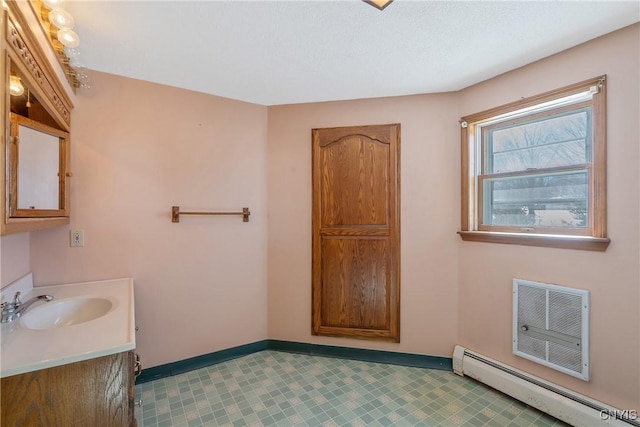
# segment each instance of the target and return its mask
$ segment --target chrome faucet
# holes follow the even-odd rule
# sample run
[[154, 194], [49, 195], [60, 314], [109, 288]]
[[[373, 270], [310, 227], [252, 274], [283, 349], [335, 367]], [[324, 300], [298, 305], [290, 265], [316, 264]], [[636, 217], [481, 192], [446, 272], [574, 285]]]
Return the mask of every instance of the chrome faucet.
[[53, 296], [47, 295], [40, 295], [32, 298], [24, 303], [20, 302], [20, 292], [18, 291], [15, 295], [13, 301], [10, 303], [5, 302], [0, 305], [1, 309], [1, 323], [5, 323], [12, 322], [20, 318], [20, 317], [30, 306], [36, 302], [41, 301], [49, 302], [49, 301], [53, 300]]

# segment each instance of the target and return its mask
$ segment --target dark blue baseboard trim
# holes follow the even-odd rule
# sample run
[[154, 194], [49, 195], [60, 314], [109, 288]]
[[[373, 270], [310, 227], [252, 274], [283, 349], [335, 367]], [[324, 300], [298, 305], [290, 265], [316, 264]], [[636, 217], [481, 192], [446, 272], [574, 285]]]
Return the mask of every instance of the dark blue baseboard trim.
[[371, 362], [391, 364], [405, 366], [444, 370], [452, 370], [452, 358], [448, 357], [434, 356], [395, 352], [374, 350], [353, 348], [284, 341], [273, 340], [269, 340], [269, 349], [286, 352], [347, 359]]
[[136, 384], [139, 384], [162, 378], [180, 374], [244, 356], [268, 349], [268, 339], [207, 354], [150, 368], [143, 369], [141, 373], [136, 379]]
[[452, 370], [452, 358], [448, 357], [434, 356], [384, 351], [352, 348], [275, 340], [264, 340], [228, 349], [150, 368], [144, 369], [135, 381], [139, 384], [187, 372], [261, 351], [270, 350], [318, 356], [330, 357], [414, 367], [444, 370]]

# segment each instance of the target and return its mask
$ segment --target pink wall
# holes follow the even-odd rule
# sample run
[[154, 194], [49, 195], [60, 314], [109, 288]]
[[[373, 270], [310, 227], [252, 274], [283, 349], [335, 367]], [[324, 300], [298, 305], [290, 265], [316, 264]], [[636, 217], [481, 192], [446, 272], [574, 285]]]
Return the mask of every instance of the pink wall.
[[[640, 320], [638, 316], [640, 239], [639, 218], [638, 85], [638, 24], [457, 93], [269, 107], [268, 193], [269, 197], [269, 338], [276, 339], [446, 356], [450, 356], [456, 342], [567, 387], [623, 408], [636, 408], [640, 399]], [[609, 234], [614, 242], [605, 253], [537, 248], [481, 243], [462, 242], [455, 233], [459, 228], [459, 117], [599, 75], [608, 73], [609, 205]], [[311, 302], [311, 151], [310, 132], [311, 128], [401, 122], [402, 238], [402, 284], [401, 343], [395, 344], [312, 336], [310, 332]], [[592, 301], [591, 340], [591, 382], [587, 383], [511, 355], [511, 280], [516, 277], [590, 289]]]
[[[621, 408], [636, 408], [640, 400], [640, 265], [640, 184], [638, 54], [639, 24], [456, 93], [284, 106], [268, 108], [95, 72], [91, 91], [80, 92], [74, 113], [72, 211], [71, 228], [85, 229], [85, 248], [68, 248], [68, 227], [30, 233], [31, 267], [38, 285], [126, 276], [135, 277], [139, 351], [149, 367], [267, 338], [445, 356], [450, 356], [454, 345], [458, 343]], [[610, 248], [603, 253], [462, 242], [455, 233], [459, 226], [459, 117], [604, 73], [608, 76], [608, 195]], [[311, 128], [401, 122], [402, 280], [401, 344], [311, 336], [311, 325]], [[514, 276], [591, 290], [592, 303], [591, 336], [592, 380], [588, 384], [511, 355], [511, 281]], [[253, 214], [248, 225], [235, 218], [186, 217], [180, 225], [169, 222], [170, 206], [176, 204], [191, 209], [236, 209], [249, 205]], [[24, 240], [2, 240], [2, 268], [6, 268], [6, 246], [17, 249], [19, 263], [29, 266], [23, 255]]]
[[22, 233], [18, 234], [8, 235], [0, 237], [0, 288], [8, 285], [30, 272], [29, 239], [29, 233]]
[[[94, 280], [130, 276], [135, 278], [137, 347], [147, 368], [267, 338], [266, 227], [266, 159], [267, 107], [101, 73], [92, 73], [92, 89], [79, 92], [73, 115], [72, 165], [73, 169], [71, 228], [85, 230], [85, 248], [69, 248], [69, 227], [62, 227], [31, 233], [31, 260], [36, 285]], [[183, 217], [179, 224], [171, 223], [171, 205], [180, 205], [183, 210], [210, 210], [237, 211], [249, 206], [252, 214], [249, 223], [243, 223], [241, 217]]]
[[[640, 92], [639, 81], [640, 25], [635, 25], [464, 90], [460, 94], [460, 115], [466, 115], [603, 74], [607, 74], [608, 234], [612, 242], [605, 253], [468, 242], [459, 242], [459, 340], [460, 344], [514, 366], [621, 408], [637, 408], [640, 403], [640, 322], [638, 304], [640, 298], [639, 197], [639, 132], [638, 125]], [[590, 335], [591, 381], [587, 383], [556, 372], [511, 354], [511, 285], [514, 277], [590, 290], [591, 308]]]
[[[459, 222], [459, 133], [457, 125], [457, 94], [433, 94], [401, 97], [269, 107], [268, 189], [269, 211], [269, 338], [276, 339], [434, 355], [451, 356], [457, 333], [457, 260], [458, 244], [455, 232]], [[401, 340], [400, 344], [311, 336], [311, 128], [386, 123], [401, 123]]]

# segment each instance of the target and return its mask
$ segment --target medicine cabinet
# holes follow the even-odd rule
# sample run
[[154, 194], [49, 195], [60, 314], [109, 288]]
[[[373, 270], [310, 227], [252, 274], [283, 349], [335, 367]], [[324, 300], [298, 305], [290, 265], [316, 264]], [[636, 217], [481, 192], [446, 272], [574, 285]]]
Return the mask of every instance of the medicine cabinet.
[[67, 169], [69, 148], [69, 134], [63, 131], [17, 114], [11, 113], [8, 163], [9, 167], [9, 206], [10, 218], [25, 218], [68, 217], [68, 196], [67, 183], [70, 173]]
[[38, 22], [32, 1], [8, 1], [2, 10], [1, 27], [3, 36], [1, 45], [0, 66], [2, 70], [2, 89], [0, 94], [4, 102], [0, 102], [0, 121], [2, 126], [0, 163], [3, 167], [1, 192], [0, 235], [37, 230], [69, 223], [70, 203], [70, 114], [72, 107], [70, 95], [73, 91], [60, 77], [64, 75], [51, 47], [42, 36], [43, 31]]

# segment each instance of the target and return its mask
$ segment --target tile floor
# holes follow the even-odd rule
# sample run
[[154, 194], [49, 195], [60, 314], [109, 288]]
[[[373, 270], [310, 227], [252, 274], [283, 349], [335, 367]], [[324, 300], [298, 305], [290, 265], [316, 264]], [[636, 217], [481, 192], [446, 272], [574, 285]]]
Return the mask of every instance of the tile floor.
[[510, 398], [475, 381], [457, 376], [451, 372], [269, 351], [264, 351], [183, 374], [137, 385], [135, 395], [143, 400], [142, 407], [135, 410], [139, 427], [167, 426], [352, 426], [356, 427], [391, 426], [565, 426], [566, 424]]

